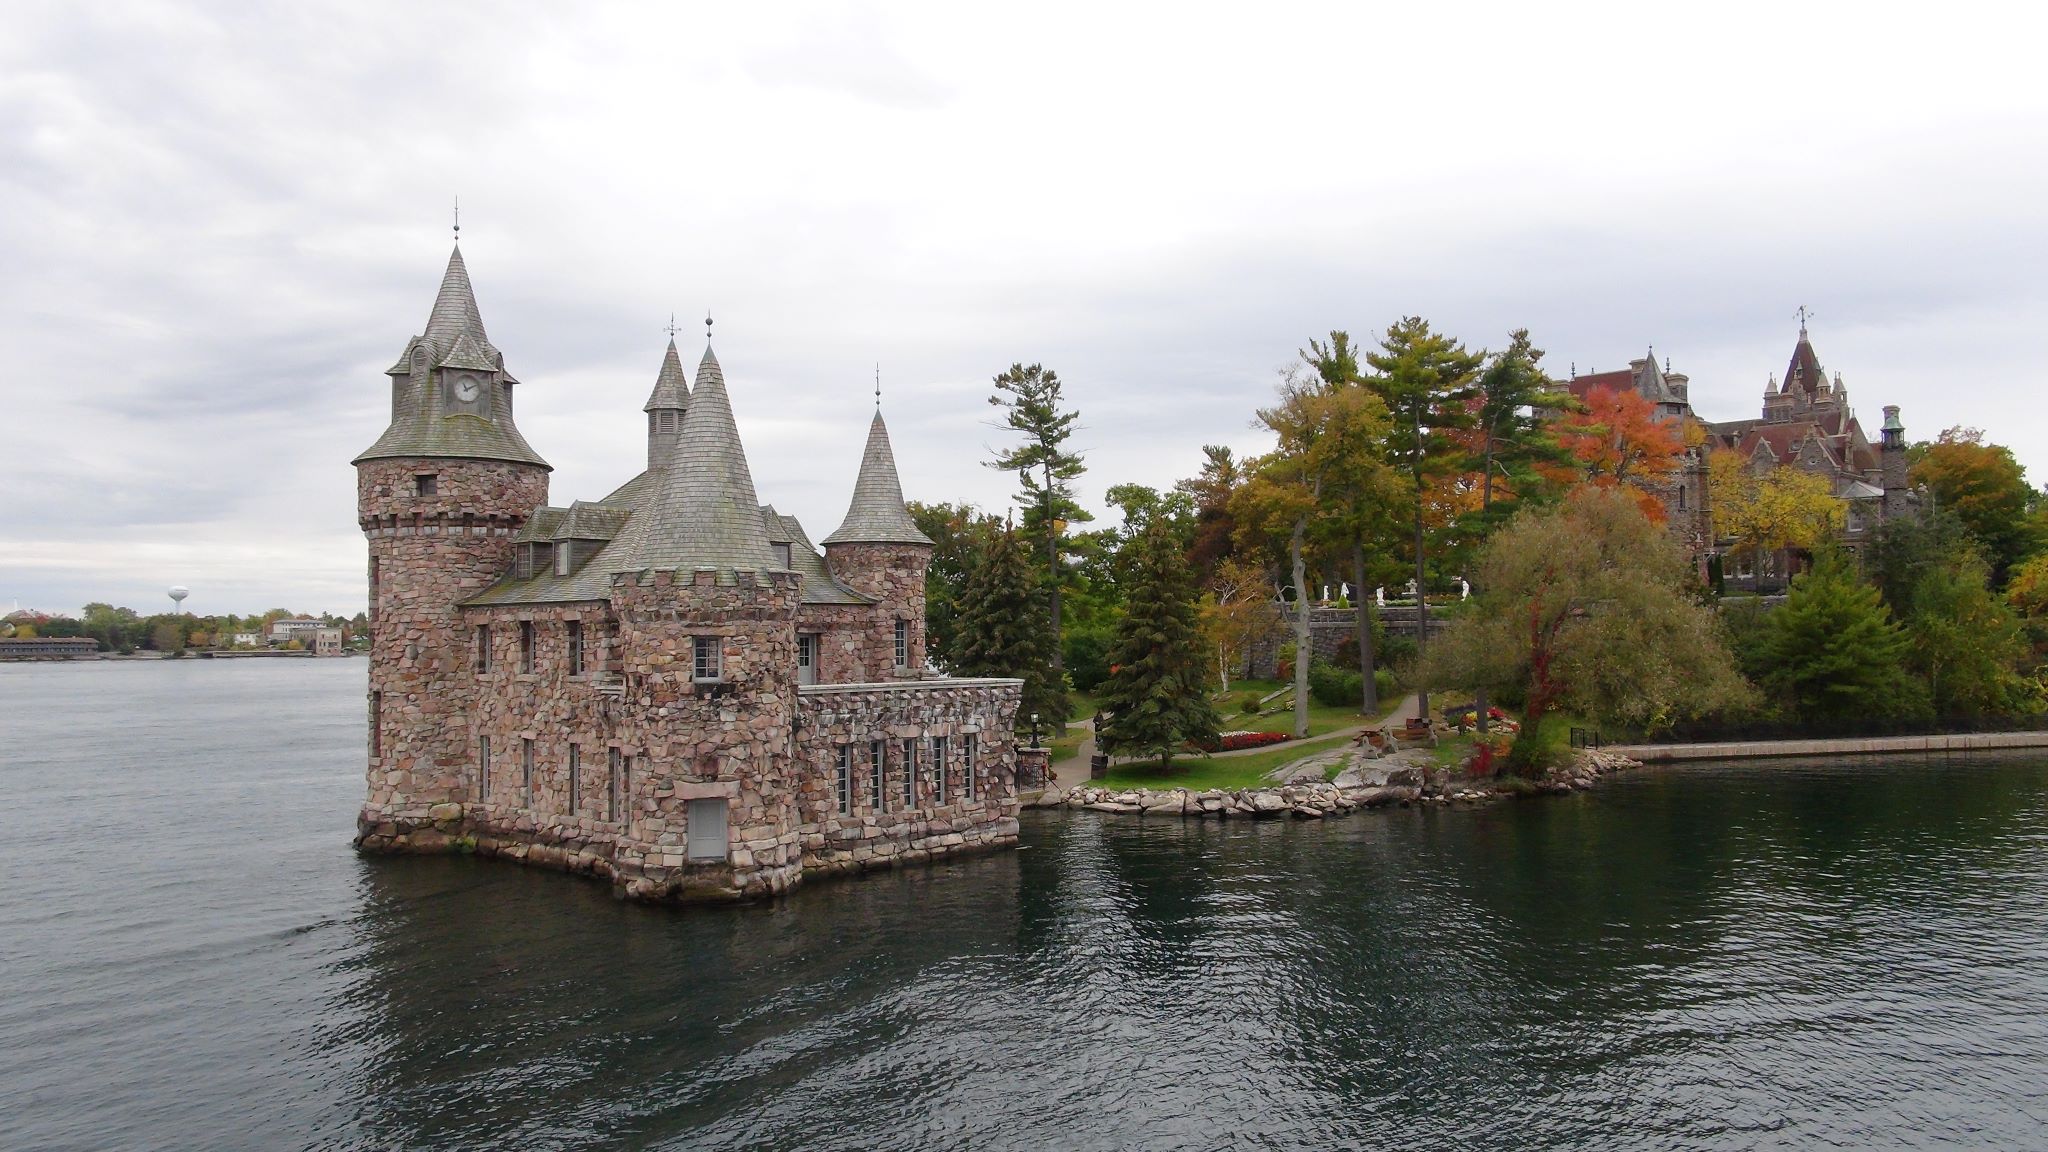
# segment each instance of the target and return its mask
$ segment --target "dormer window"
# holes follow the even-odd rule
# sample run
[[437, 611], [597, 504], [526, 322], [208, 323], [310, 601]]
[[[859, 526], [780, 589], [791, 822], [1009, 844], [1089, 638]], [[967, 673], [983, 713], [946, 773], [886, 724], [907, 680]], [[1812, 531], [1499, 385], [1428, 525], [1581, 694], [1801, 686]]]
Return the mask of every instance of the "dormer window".
[[570, 574], [572, 554], [571, 545], [566, 541], [556, 547], [554, 559], [554, 571], [556, 576], [566, 576]]
[[772, 543], [771, 547], [775, 560], [779, 567], [783, 569], [790, 569], [792, 565], [792, 545], [788, 543]]
[[437, 474], [418, 474], [415, 478], [416, 495], [424, 497], [437, 495], [438, 479]]

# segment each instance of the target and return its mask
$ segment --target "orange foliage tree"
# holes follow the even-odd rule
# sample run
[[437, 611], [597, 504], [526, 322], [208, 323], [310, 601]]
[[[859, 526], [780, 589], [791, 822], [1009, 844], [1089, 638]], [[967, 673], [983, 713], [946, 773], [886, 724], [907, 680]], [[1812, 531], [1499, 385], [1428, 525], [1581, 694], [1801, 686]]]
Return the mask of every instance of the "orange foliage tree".
[[1583, 398], [1583, 409], [1560, 416], [1555, 429], [1557, 440], [1576, 464], [1555, 479], [1567, 485], [1625, 489], [1651, 521], [1661, 523], [1667, 516], [1658, 491], [1682, 465], [1685, 443], [1679, 421], [1656, 417], [1653, 405], [1634, 390], [1596, 387]]

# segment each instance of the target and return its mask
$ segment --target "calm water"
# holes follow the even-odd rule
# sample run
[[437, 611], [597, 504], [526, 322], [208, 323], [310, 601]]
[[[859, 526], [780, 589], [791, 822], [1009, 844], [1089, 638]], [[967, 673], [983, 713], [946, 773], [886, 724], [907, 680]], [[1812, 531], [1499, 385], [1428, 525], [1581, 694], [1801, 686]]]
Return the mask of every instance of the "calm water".
[[681, 913], [622, 905], [600, 884], [468, 859], [360, 860], [347, 847], [358, 800], [362, 661], [0, 666], [0, 1148], [566, 1147], [941, 1148], [2048, 1146], [2048, 761], [1704, 769], [1640, 773], [1582, 797], [1473, 811], [1385, 813], [1320, 824], [1202, 824], [1027, 818], [1025, 852], [811, 887], [779, 905]]

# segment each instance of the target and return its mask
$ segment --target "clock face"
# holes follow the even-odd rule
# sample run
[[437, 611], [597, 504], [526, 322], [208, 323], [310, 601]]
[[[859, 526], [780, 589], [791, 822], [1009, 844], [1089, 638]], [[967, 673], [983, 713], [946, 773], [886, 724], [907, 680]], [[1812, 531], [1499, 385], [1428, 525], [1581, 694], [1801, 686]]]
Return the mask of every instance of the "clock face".
[[457, 378], [454, 384], [454, 392], [457, 399], [464, 403], [473, 403], [481, 393], [482, 383], [479, 379], [473, 376], [463, 376]]

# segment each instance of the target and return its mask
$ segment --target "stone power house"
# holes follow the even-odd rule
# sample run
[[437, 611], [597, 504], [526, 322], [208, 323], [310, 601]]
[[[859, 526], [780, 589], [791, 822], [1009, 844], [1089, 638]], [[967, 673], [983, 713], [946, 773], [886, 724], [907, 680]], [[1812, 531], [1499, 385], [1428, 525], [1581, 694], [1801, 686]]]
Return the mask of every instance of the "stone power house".
[[357, 460], [360, 524], [369, 541], [370, 660], [368, 792], [356, 844], [370, 851], [474, 851], [609, 877], [621, 894], [647, 900], [731, 900], [787, 891], [810, 873], [850, 871], [1015, 843], [1019, 751], [1012, 738], [1020, 681], [946, 678], [925, 670], [925, 573], [932, 547], [905, 510], [885, 425], [876, 412], [845, 521], [816, 548], [798, 521], [758, 502], [719, 364], [708, 345], [690, 384], [671, 340], [647, 405], [647, 468], [601, 501], [549, 504], [548, 466], [514, 426], [515, 378], [488, 339], [458, 247], [425, 327], [391, 367], [391, 425]]

